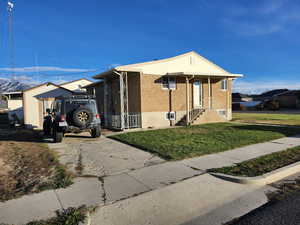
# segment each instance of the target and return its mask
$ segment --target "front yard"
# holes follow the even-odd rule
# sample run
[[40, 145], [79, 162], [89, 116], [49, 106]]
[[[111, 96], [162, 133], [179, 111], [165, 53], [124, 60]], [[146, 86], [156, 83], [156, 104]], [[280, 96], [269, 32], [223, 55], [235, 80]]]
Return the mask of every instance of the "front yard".
[[291, 125], [300, 126], [300, 114], [285, 114], [275, 113], [277, 114], [269, 113], [233, 113], [233, 121], [241, 122], [256, 123], [274, 124], [283, 125]]
[[41, 136], [36, 132], [25, 130], [7, 131], [9, 130], [1, 130], [0, 135], [0, 201], [4, 201], [21, 196], [25, 194], [39, 192], [46, 189], [51, 189], [65, 187], [71, 184], [71, 175], [67, 173], [64, 167], [59, 163], [56, 155], [53, 151], [49, 150], [46, 144], [42, 140]]
[[217, 123], [213, 124], [198, 125], [186, 127], [135, 132], [125, 133], [113, 136], [110, 138], [129, 144], [158, 155], [167, 160], [177, 160], [210, 154], [220, 152], [247, 145], [264, 142], [283, 137], [295, 135], [300, 133], [300, 127], [281, 127], [257, 125], [251, 125], [232, 123]]

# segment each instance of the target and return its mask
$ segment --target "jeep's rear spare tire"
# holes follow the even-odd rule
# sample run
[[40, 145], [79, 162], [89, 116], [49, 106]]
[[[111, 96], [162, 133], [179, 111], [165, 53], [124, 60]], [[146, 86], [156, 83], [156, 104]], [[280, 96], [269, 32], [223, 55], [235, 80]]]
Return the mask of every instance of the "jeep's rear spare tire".
[[74, 125], [80, 127], [84, 127], [91, 122], [93, 118], [93, 114], [91, 110], [87, 108], [83, 107], [80, 107], [74, 111], [73, 114], [73, 121]]

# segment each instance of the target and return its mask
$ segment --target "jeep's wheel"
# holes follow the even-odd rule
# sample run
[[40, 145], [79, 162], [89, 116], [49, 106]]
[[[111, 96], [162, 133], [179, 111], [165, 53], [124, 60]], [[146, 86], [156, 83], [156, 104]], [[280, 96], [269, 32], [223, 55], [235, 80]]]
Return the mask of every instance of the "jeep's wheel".
[[98, 126], [92, 129], [91, 130], [91, 135], [93, 138], [97, 138], [101, 136], [100, 126], [99, 128]]
[[76, 109], [73, 114], [73, 121], [75, 125], [80, 127], [84, 127], [89, 123], [91, 122], [93, 118], [93, 114], [91, 110], [87, 108], [81, 107], [77, 109]]
[[47, 136], [51, 135], [51, 129], [50, 124], [49, 124], [45, 121], [43, 125], [43, 132], [45, 136]]
[[55, 129], [54, 128], [53, 137], [55, 143], [59, 143], [62, 142], [63, 136], [63, 132], [60, 132]]

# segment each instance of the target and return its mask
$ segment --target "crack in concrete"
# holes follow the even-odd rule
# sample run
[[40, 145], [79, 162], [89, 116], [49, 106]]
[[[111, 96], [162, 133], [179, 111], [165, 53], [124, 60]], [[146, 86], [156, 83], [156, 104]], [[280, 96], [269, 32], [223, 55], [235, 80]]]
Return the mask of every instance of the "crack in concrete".
[[106, 176], [101, 176], [103, 177], [98, 177], [99, 182], [100, 180], [102, 191], [103, 189], [103, 192], [102, 197], [101, 195], [104, 204], [106, 204], [107, 198], [107, 194], [105, 189], [104, 178]]
[[64, 210], [64, 208], [62, 202], [59, 197], [59, 196], [56, 191], [57, 190], [53, 190], [54, 193], [60, 205], [62, 210]]
[[82, 150], [80, 147], [79, 152], [77, 164], [75, 168], [75, 169], [79, 176], [81, 176], [83, 171], [82, 156]]

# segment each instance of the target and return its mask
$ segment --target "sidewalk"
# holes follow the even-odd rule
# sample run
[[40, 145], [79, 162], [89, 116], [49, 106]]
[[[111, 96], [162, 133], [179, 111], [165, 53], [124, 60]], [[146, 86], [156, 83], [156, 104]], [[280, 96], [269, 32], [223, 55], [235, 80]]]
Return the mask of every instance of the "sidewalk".
[[[204, 207], [208, 209], [212, 206], [226, 201], [223, 198], [224, 195], [240, 197], [245, 194], [243, 185], [235, 184], [212, 177], [205, 172], [207, 169], [231, 165], [240, 162], [296, 146], [300, 146], [300, 135], [293, 137], [288, 137], [279, 139], [264, 143], [252, 145], [220, 153], [180, 161], [168, 162], [126, 172], [116, 175], [97, 178], [77, 178], [72, 186], [66, 189], [51, 190], [0, 203], [0, 223], [15, 224], [23, 224], [33, 220], [49, 218], [54, 215], [54, 210], [72, 207], [77, 207], [84, 204], [88, 206], [95, 205], [102, 206], [126, 199], [185, 180], [195, 176], [199, 176], [190, 180], [201, 182], [196, 187], [191, 187], [191, 191], [196, 188], [199, 197], [196, 199], [203, 201]], [[185, 190], [182, 191], [189, 193], [189, 186], [184, 186]], [[207, 201], [207, 195], [199, 195], [200, 193], [206, 193], [211, 197]], [[250, 190], [255, 191], [258, 187], [251, 186]], [[167, 189], [172, 192], [172, 187], [176, 185], [172, 185]], [[176, 188], [176, 195], [182, 194]], [[187, 180], [181, 183], [188, 183]], [[228, 203], [230, 198], [226, 198]], [[175, 187], [181, 187], [179, 184]], [[210, 189], [209, 193], [206, 191]]]

